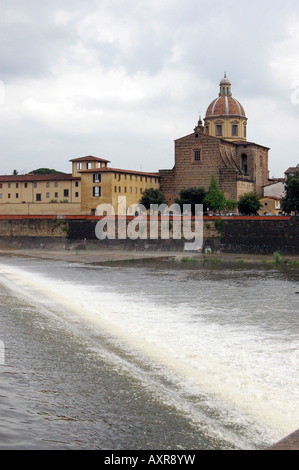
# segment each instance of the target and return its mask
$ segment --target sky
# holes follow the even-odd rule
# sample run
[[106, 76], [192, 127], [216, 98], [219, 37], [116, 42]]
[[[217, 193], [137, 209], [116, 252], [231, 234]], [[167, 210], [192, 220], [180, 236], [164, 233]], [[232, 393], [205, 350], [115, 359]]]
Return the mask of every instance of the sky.
[[15, 169], [23, 174], [37, 168], [46, 167], [71, 173], [70, 159], [90, 155], [110, 160], [110, 167], [148, 171], [172, 168], [174, 163], [174, 140], [192, 133], [200, 115], [204, 118], [207, 107], [218, 95], [220, 81], [226, 72], [232, 84], [232, 95], [243, 105], [248, 119], [247, 139], [270, 148], [269, 157], [270, 177], [283, 177], [286, 168], [299, 164], [299, 0], [253, 0], [249, 2], [235, 0], [70, 0], [0, 0], [0, 174], [11, 174]]

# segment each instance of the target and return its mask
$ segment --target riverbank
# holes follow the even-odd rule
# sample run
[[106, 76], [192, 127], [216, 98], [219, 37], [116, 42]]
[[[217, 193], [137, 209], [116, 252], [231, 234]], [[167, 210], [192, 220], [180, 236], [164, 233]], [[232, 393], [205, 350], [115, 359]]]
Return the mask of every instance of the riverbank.
[[248, 264], [279, 265], [299, 267], [299, 255], [281, 256], [277, 258], [272, 255], [241, 254], [229, 253], [211, 253], [207, 254], [203, 253], [174, 251], [137, 251], [114, 249], [116, 250], [76, 249], [69, 250], [44, 248], [40, 249], [30, 249], [16, 248], [0, 243], [0, 256], [7, 256], [30, 257], [75, 263], [94, 264], [132, 261], [149, 260], [170, 260], [180, 262], [187, 264], [196, 263], [221, 263], [236, 264], [240, 265], [244, 263]]

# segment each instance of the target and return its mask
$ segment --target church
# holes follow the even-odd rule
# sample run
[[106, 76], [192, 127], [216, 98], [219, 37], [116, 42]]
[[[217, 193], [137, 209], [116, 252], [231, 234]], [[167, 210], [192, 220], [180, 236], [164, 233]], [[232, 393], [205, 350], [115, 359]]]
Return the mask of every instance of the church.
[[207, 109], [204, 121], [200, 118], [192, 133], [188, 135], [175, 140], [175, 160], [173, 168], [160, 170], [160, 187], [170, 205], [178, 197], [181, 190], [193, 187], [204, 187], [207, 191], [211, 180], [211, 175], [215, 176], [220, 190], [224, 191], [226, 198], [237, 200], [244, 193], [255, 191], [262, 197], [263, 193], [263, 188], [268, 182], [268, 154], [269, 148], [246, 140], [247, 118], [243, 107], [238, 100], [232, 96], [231, 83], [226, 74], [219, 84], [220, 88], [218, 97], [211, 102]]

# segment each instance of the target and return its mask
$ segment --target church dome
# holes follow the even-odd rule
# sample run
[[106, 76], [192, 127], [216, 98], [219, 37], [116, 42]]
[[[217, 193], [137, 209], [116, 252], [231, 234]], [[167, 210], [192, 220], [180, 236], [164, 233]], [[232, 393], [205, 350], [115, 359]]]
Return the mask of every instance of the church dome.
[[246, 117], [245, 112], [243, 106], [239, 102], [239, 101], [232, 97], [231, 88], [231, 83], [225, 74], [219, 85], [220, 87], [220, 92], [218, 98], [212, 101], [208, 107], [206, 113], [206, 118], [220, 116], [233, 116]]
[[239, 116], [246, 117], [245, 112], [243, 106], [239, 102], [239, 101], [234, 98], [230, 96], [220, 96], [211, 103], [207, 109], [205, 117], [228, 116]]

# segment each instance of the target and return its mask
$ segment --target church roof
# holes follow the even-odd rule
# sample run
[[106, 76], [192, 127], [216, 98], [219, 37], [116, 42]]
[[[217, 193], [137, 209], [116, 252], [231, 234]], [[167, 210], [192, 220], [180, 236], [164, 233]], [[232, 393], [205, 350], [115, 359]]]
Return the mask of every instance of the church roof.
[[206, 113], [206, 118], [220, 116], [235, 116], [242, 117], [246, 118], [245, 112], [243, 107], [237, 99], [233, 98], [231, 91], [231, 83], [225, 72], [224, 78], [219, 82], [220, 90], [219, 97], [212, 101], [208, 107]]
[[225, 116], [232, 115], [246, 117], [244, 109], [242, 105], [236, 99], [231, 96], [220, 96], [211, 103], [207, 109], [206, 113], [206, 117]]

